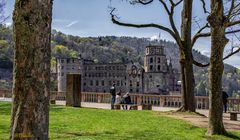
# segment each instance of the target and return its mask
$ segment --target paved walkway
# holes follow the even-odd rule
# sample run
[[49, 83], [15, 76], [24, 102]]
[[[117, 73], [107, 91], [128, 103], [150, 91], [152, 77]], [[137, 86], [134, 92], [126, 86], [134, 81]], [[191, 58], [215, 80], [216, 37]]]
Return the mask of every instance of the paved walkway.
[[0, 97], [0, 101], [5, 102], [12, 102], [12, 98], [6, 98]]
[[[201, 127], [207, 128], [208, 126], [208, 111], [210, 110], [197, 110], [196, 112], [200, 113], [201, 114], [205, 116], [189, 114], [173, 113], [175, 112], [167, 114], [167, 116], [175, 118], [180, 119], [191, 122], [192, 124], [196, 126]], [[228, 113], [223, 113], [223, 117], [224, 127], [228, 130], [240, 131], [240, 115], [238, 115], [238, 121], [234, 121], [230, 120], [230, 114]]]

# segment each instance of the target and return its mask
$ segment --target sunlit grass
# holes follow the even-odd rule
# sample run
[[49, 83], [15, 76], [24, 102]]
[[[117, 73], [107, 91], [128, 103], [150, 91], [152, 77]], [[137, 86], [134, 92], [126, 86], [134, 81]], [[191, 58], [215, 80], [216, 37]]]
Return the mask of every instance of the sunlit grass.
[[[215, 140], [222, 139], [227, 139], [240, 138], [240, 132], [234, 132], [232, 138], [221, 136], [205, 137], [206, 129], [193, 126], [187, 122], [184, 121], [166, 117], [162, 115], [158, 115], [152, 111], [127, 111], [105, 110], [99, 109], [77, 108], [68, 107], [60, 106], [51, 106], [50, 117], [50, 139], [63, 140], [99, 140], [103, 139], [108, 140], [127, 140], [131, 139], [140, 140], [194, 140], [211, 139]], [[8, 139], [9, 137], [10, 109], [10, 103], [0, 103], [0, 139]]]

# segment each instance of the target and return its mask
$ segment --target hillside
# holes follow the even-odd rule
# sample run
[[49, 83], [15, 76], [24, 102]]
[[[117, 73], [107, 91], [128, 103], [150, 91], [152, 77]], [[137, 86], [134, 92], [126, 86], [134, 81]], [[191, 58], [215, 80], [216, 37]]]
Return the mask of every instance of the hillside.
[[[56, 63], [54, 58], [59, 57], [73, 57], [77, 58], [80, 53], [82, 57], [87, 59], [91, 59], [97, 62], [126, 62], [131, 61], [138, 62], [143, 65], [143, 58], [146, 45], [161, 45], [165, 47], [165, 53], [168, 59], [172, 59], [173, 67], [180, 72], [179, 65], [179, 53], [177, 45], [173, 42], [171, 42], [164, 40], [157, 40], [151, 41], [147, 38], [125, 37], [108, 36], [94, 37], [81, 37], [69, 35], [64, 34], [53, 29], [52, 34], [52, 64]], [[0, 34], [0, 53], [1, 51], [0, 60], [0, 78], [5, 79], [11, 79], [11, 74], [13, 55], [12, 34], [10, 28], [1, 27]], [[236, 68], [230, 65], [225, 64], [225, 68], [223, 80], [223, 84], [230, 93], [231, 94], [240, 90], [240, 86], [239, 81], [240, 77]], [[196, 82], [196, 93], [202, 94], [204, 95], [206, 93], [199, 93], [200, 88], [205, 89], [208, 84], [207, 79], [207, 68], [202, 68], [194, 67], [194, 70]], [[203, 55], [199, 51], [193, 50], [193, 55], [195, 59], [201, 62], [208, 62], [209, 58]], [[4, 74], [6, 72], [9, 74]]]

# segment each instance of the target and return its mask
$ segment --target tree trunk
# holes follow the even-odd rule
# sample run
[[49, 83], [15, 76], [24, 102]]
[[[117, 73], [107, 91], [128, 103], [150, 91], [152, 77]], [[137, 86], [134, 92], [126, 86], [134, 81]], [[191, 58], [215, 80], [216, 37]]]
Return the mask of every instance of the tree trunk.
[[[182, 82], [181, 87], [182, 101], [182, 105], [179, 111], [186, 111], [195, 112], [195, 105], [194, 90], [195, 84], [194, 80], [193, 67], [193, 63], [191, 57], [190, 59], [191, 53], [192, 52], [188, 52], [188, 55], [185, 54], [187, 54], [187, 52], [183, 53], [181, 53], [181, 60], [183, 61], [180, 61], [181, 67], [181, 71], [182, 75], [181, 78]], [[186, 55], [189, 58], [187, 59]], [[184, 55], [184, 59], [182, 59], [183, 57]]]
[[223, 122], [223, 118], [222, 90], [221, 91], [222, 84], [222, 76], [224, 67], [223, 62], [223, 54], [224, 48], [228, 41], [228, 40], [225, 36], [225, 29], [226, 29], [224, 25], [225, 20], [223, 12], [223, 5], [222, 1], [216, 0], [212, 0], [211, 3], [211, 13], [209, 17], [208, 16], [208, 20], [211, 26], [211, 54], [210, 58], [209, 79], [210, 87], [209, 96], [209, 121], [208, 134], [212, 135], [215, 134], [225, 134], [226, 132], [224, 128]]
[[182, 15], [181, 34], [181, 44], [177, 44], [180, 46], [180, 55], [181, 75], [182, 84], [181, 84], [182, 104], [181, 109], [180, 107], [179, 111], [186, 111], [195, 112], [195, 108], [194, 91], [195, 84], [194, 80], [193, 67], [192, 55], [191, 36], [191, 27], [192, 21], [191, 23], [192, 15], [192, 0], [184, 0], [183, 7]]
[[24, 139], [37, 139], [44, 140], [48, 139], [49, 110], [49, 102], [50, 80], [50, 66], [51, 50], [50, 46], [51, 34], [52, 1], [52, 0], [16, 0], [15, 4], [15, 8], [13, 17], [14, 39], [15, 43], [14, 58], [14, 74], [13, 99], [11, 121], [10, 140], [17, 139], [19, 140]]

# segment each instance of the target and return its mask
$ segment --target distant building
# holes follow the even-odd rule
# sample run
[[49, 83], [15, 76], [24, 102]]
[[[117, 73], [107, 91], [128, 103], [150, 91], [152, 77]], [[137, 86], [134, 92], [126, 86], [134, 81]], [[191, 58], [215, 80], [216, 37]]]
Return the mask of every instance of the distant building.
[[113, 82], [115, 82], [117, 90], [122, 90], [123, 92], [142, 93], [167, 94], [171, 91], [175, 91], [179, 90], [179, 86], [177, 85], [177, 81], [179, 81], [179, 74], [176, 70], [172, 68], [171, 60], [167, 60], [166, 56], [164, 53], [164, 46], [147, 46], [145, 52], [144, 62], [144, 66], [132, 62], [128, 63], [94, 63], [93, 61], [84, 59], [80, 57], [78, 59], [68, 58], [58, 58], [57, 63], [58, 91], [66, 91], [66, 75], [71, 73], [72, 74], [81, 74], [81, 92], [109, 92], [109, 89]]

